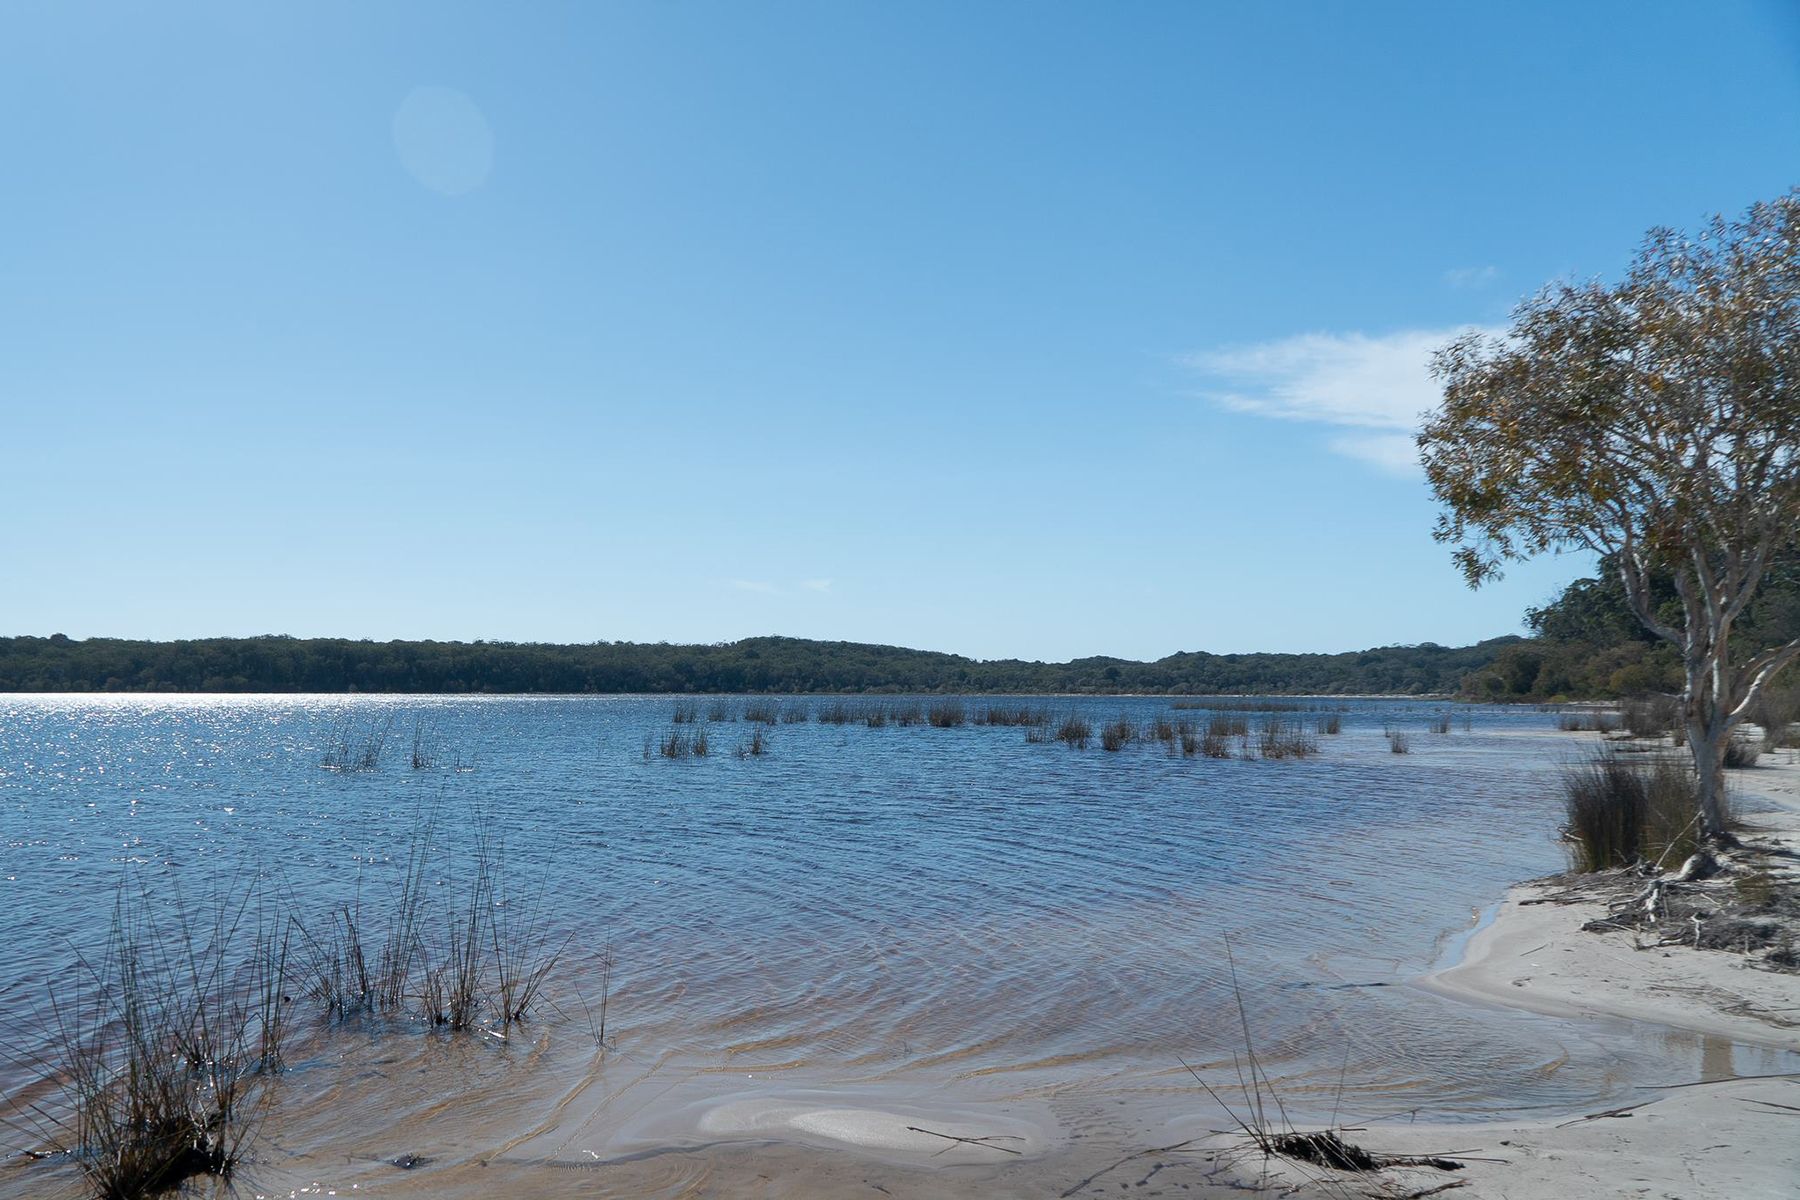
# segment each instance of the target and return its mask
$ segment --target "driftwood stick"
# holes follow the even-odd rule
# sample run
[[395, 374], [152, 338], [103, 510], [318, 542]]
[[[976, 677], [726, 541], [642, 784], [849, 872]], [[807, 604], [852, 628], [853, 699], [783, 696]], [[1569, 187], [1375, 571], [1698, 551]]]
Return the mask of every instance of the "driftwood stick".
[[949, 1134], [913, 1126], [907, 1126], [906, 1130], [945, 1139], [951, 1142], [971, 1145], [1015, 1155], [1022, 1155], [1022, 1151], [1013, 1148], [992, 1144], [997, 1141], [1004, 1140], [1024, 1141], [1022, 1137], [1011, 1135], [990, 1135], [978, 1137], [967, 1137]]

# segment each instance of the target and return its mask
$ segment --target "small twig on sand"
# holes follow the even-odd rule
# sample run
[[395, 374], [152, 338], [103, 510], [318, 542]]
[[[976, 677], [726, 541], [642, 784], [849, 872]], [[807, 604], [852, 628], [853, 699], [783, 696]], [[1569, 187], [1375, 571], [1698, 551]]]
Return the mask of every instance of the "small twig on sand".
[[[961, 1143], [1021, 1156], [1023, 1152], [1017, 1149], [993, 1144], [994, 1142], [1003, 1140], [1024, 1141], [1024, 1138], [1011, 1135], [991, 1135], [979, 1137], [966, 1137], [948, 1134], [919, 1127], [907, 1126], [906, 1130], [945, 1139], [954, 1143]], [[942, 1153], [954, 1147], [946, 1147]]]
[[1467, 1186], [1468, 1180], [1457, 1180], [1420, 1190], [1405, 1193], [1395, 1198], [1395, 1200], [1417, 1200], [1453, 1189]]
[[1574, 1125], [1597, 1119], [1608, 1118], [1622, 1118], [1627, 1117], [1636, 1110], [1657, 1102], [1653, 1100], [1633, 1105], [1598, 1112], [1580, 1117], [1557, 1126], [1558, 1129], [1567, 1128]]

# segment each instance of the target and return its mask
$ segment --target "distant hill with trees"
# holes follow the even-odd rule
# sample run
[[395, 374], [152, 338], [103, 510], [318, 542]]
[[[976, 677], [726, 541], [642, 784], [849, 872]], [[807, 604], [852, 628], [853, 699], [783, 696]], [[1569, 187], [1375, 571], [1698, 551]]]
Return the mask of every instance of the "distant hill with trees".
[[376, 641], [269, 636], [157, 642], [103, 638], [75, 639], [58, 636], [0, 638], [0, 691], [26, 692], [529, 693], [658, 693], [757, 692], [1422, 694], [1451, 692], [1492, 664], [1520, 638], [1497, 638], [1459, 649], [1426, 643], [1335, 654], [1241, 654], [1177, 653], [1150, 663], [1098, 656], [1061, 663], [991, 660], [872, 644], [764, 637], [706, 646], [612, 642], [572, 645], [496, 642]]

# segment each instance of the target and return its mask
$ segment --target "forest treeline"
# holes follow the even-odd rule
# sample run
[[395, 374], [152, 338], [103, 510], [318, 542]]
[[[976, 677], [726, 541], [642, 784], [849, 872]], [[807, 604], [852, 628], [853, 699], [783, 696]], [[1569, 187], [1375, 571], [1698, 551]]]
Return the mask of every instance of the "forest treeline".
[[1058, 663], [1007, 660], [980, 661], [956, 655], [868, 644], [771, 637], [708, 645], [609, 643], [566, 645], [498, 642], [372, 641], [271, 636], [158, 642], [100, 638], [74, 639], [58, 636], [0, 638], [0, 691], [488, 693], [649, 693], [748, 692], [1424, 694], [1451, 692], [1520, 639], [1504, 637], [1457, 649], [1429, 643], [1333, 654], [1175, 654], [1151, 663], [1099, 656]]

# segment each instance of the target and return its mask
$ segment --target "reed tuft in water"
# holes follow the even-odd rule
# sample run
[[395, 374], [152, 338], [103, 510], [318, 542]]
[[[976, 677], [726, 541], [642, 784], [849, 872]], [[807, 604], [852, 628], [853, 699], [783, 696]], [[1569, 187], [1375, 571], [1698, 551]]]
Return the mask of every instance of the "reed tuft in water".
[[1062, 720], [1056, 731], [1056, 738], [1073, 748], [1086, 750], [1093, 735], [1091, 724], [1084, 718], [1072, 712]]
[[961, 700], [947, 700], [932, 704], [928, 711], [928, 720], [933, 728], [949, 728], [961, 726], [967, 722], [967, 708]]
[[1136, 726], [1128, 719], [1121, 716], [1104, 724], [1101, 731], [1101, 744], [1103, 749], [1109, 752], [1117, 752], [1137, 739]]

